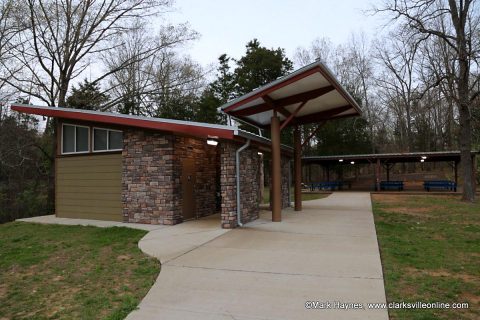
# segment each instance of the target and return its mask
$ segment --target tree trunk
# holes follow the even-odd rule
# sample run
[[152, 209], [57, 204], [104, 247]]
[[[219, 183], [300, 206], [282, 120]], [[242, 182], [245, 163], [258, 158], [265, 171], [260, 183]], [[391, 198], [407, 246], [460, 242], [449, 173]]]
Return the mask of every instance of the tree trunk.
[[[464, 102], [468, 101], [468, 95], [466, 100], [461, 98], [461, 94], [459, 94], [460, 98], [459, 114], [460, 122], [460, 126], [459, 143], [461, 154], [461, 166], [463, 174], [463, 189], [462, 200], [467, 201], [473, 202], [475, 199], [472, 162], [471, 151], [471, 119], [470, 115], [468, 102], [466, 103]], [[459, 92], [464, 91], [459, 88]], [[460, 87], [460, 81], [459, 84]]]
[[459, 118], [460, 122], [459, 143], [461, 154], [461, 164], [463, 175], [463, 191], [462, 200], [474, 202], [475, 198], [472, 164], [471, 149], [472, 140], [471, 118], [468, 86], [469, 68], [464, 46], [460, 43], [459, 62], [459, 75], [457, 83], [459, 106]]
[[473, 202], [475, 199], [475, 191], [473, 177], [473, 172], [471, 152], [472, 137], [470, 105], [469, 84], [470, 68], [467, 47], [467, 41], [465, 33], [465, 25], [470, 1], [465, 2], [463, 7], [461, 6], [456, 11], [456, 5], [454, 1], [450, 0], [450, 7], [453, 9], [452, 12], [460, 12], [457, 14], [452, 14], [452, 20], [456, 30], [457, 35], [456, 39], [458, 54], [459, 71], [457, 79], [457, 85], [460, 123], [459, 143], [461, 154], [461, 164], [463, 175], [463, 189], [462, 200]]

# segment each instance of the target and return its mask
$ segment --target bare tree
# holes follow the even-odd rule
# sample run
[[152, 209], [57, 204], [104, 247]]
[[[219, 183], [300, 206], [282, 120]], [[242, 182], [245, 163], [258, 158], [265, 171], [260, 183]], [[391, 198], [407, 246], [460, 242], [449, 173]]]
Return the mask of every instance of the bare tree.
[[[19, 92], [42, 101], [51, 106], [65, 106], [67, 94], [72, 81], [83, 74], [92, 65], [99, 67], [94, 62], [99, 60], [101, 55], [114, 49], [119, 44], [115, 40], [134, 27], [136, 23], [168, 10], [171, 4], [171, 0], [66, 0], [62, 1], [48, 0], [28, 0], [24, 2], [16, 2], [15, 15], [16, 25], [19, 30], [12, 39], [11, 53], [12, 59], [2, 65], [6, 72], [0, 78]], [[91, 81], [94, 85], [104, 79], [148, 56], [150, 51], [156, 49], [148, 47], [137, 55], [125, 60], [115, 68], [111, 68], [104, 71], [98, 68], [95, 80]], [[50, 171], [49, 198], [50, 208], [54, 203], [54, 170]], [[55, 121], [51, 121], [48, 128], [55, 133]], [[56, 150], [54, 138], [54, 145], [52, 152]]]
[[[17, 64], [23, 68], [20, 74], [17, 68], [12, 68], [5, 66], [7, 71], [2, 79], [19, 91], [32, 96], [51, 106], [65, 106], [66, 98], [71, 81], [81, 75], [90, 65], [99, 54], [113, 49], [111, 39], [128, 30], [132, 24], [132, 20], [144, 19], [168, 8], [170, 4], [170, 0], [120, 0], [98, 1], [90, 0], [78, 1], [28, 0], [16, 14], [18, 25], [21, 30], [12, 41], [16, 41], [12, 52]], [[100, 81], [129, 64], [134, 62], [139, 57], [135, 57], [115, 69], [99, 75], [96, 80]]]
[[357, 89], [356, 96], [361, 99], [363, 113], [369, 124], [369, 129], [370, 139], [372, 143], [372, 152], [375, 153], [378, 148], [376, 141], [377, 132], [382, 122], [381, 120], [383, 109], [380, 105], [376, 103], [374, 95], [375, 91], [374, 87], [375, 67], [373, 63], [373, 59], [367, 38], [363, 33], [357, 34], [352, 34], [351, 39], [348, 45], [347, 50], [351, 63], [349, 67], [352, 77], [357, 84]]
[[14, 14], [17, 8], [15, 2], [12, 0], [2, 0], [0, 3], [0, 100], [2, 104], [10, 100], [13, 93], [8, 86], [7, 82], [4, 79], [7, 72], [6, 67], [18, 69], [18, 66], [12, 65], [13, 52], [12, 51], [13, 43], [12, 39], [17, 35], [20, 30], [15, 22]]
[[414, 105], [418, 100], [418, 93], [421, 84], [416, 77], [416, 66], [418, 51], [418, 42], [407, 33], [395, 32], [390, 34], [388, 40], [384, 40], [376, 45], [376, 59], [383, 71], [376, 79], [376, 85], [383, 91], [384, 103], [394, 110], [399, 126], [403, 151], [409, 152], [413, 145], [412, 128], [412, 109]]
[[457, 136], [458, 126], [455, 120], [459, 116], [451, 92], [455, 92], [454, 76], [456, 67], [453, 50], [443, 41], [438, 38], [430, 38], [422, 42], [420, 49], [422, 58], [421, 67], [419, 71], [422, 82], [428, 85], [434, 82], [439, 83], [438, 87], [432, 88], [432, 92], [428, 95], [432, 101], [431, 108], [431, 112], [435, 113], [435, 129], [438, 140], [441, 136], [443, 141], [438, 141], [437, 145], [441, 148], [446, 148], [451, 151], [454, 148], [458, 148], [455, 138]]
[[[472, 69], [479, 69], [480, 40], [478, 35], [480, 30], [480, 9], [477, 0], [389, 0], [382, 8], [377, 8], [377, 12], [385, 12], [393, 15], [393, 19], [416, 33], [423, 35], [421, 39], [436, 37], [447, 44], [454, 51], [454, 57], [457, 68], [452, 76], [455, 84], [455, 91], [450, 93], [457, 105], [459, 112], [460, 129], [459, 136], [459, 143], [461, 154], [461, 165], [463, 173], [464, 186], [463, 191], [463, 200], [474, 201], [475, 197], [475, 187], [473, 179], [473, 167], [471, 155], [472, 141], [472, 112], [471, 107], [473, 102], [480, 93], [478, 89], [478, 78], [471, 78]], [[443, 28], [439, 28], [438, 21], [439, 17], [443, 18], [448, 17], [448, 24]]]
[[[308, 48], [297, 48], [294, 60], [297, 65], [304, 65], [319, 60], [330, 66], [339, 80], [355, 98], [360, 100], [364, 114], [364, 118], [369, 122], [369, 134], [372, 152], [375, 152], [377, 148], [375, 144], [376, 133], [380, 127], [382, 123], [381, 119], [383, 111], [379, 104], [375, 103], [373, 84], [374, 68], [368, 42], [364, 34], [352, 34], [350, 42], [344, 45], [334, 47], [330, 40], [326, 38], [321, 38], [314, 40]], [[317, 128], [313, 126], [304, 126], [303, 135], [307, 138]]]
[[102, 57], [107, 69], [114, 70], [136, 56], [146, 55], [142, 58], [109, 76], [108, 89], [110, 94], [113, 98], [103, 109], [117, 105], [117, 110], [123, 113], [154, 116], [158, 116], [156, 102], [161, 95], [165, 96], [170, 92], [175, 89], [188, 93], [193, 89], [190, 85], [200, 81], [203, 85], [203, 74], [200, 67], [187, 57], [179, 58], [178, 49], [186, 42], [197, 38], [199, 34], [189, 29], [187, 25], [167, 26], [161, 29], [157, 36], [151, 36], [145, 29], [142, 24], [130, 32], [123, 34], [121, 39], [118, 39], [119, 45]]
[[334, 48], [332, 42], [327, 38], [318, 38], [313, 40], [311, 44], [308, 48], [298, 47], [294, 54], [294, 61], [296, 65], [300, 67], [308, 64], [318, 60], [328, 64], [333, 60], [334, 52]]

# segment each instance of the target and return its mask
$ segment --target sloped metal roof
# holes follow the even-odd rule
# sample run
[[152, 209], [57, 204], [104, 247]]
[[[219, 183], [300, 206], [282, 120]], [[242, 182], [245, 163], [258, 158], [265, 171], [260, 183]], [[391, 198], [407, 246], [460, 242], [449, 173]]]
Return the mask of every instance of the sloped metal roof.
[[318, 122], [338, 118], [356, 116], [361, 115], [361, 109], [359, 105], [341, 85], [326, 65], [321, 62], [315, 62], [297, 70], [285, 76], [254, 90], [223, 105], [219, 109], [226, 113], [260, 127], [269, 127], [274, 108], [278, 112], [281, 122], [292, 117], [291, 125]]

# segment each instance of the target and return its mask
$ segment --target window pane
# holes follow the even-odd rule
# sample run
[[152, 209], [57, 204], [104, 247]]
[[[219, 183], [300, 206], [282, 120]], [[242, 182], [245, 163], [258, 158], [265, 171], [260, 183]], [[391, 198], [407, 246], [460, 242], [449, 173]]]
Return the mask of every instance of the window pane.
[[107, 150], [107, 130], [98, 129], [94, 129], [94, 150], [97, 151], [103, 150]]
[[64, 125], [63, 128], [63, 145], [62, 152], [64, 153], [75, 152], [75, 147], [74, 143], [75, 137], [75, 128], [74, 126]]
[[109, 148], [110, 150], [119, 149], [123, 149], [123, 136], [122, 132], [113, 131], [109, 131]]
[[89, 151], [88, 148], [88, 128], [80, 127], [76, 127], [76, 152], [82, 152]]

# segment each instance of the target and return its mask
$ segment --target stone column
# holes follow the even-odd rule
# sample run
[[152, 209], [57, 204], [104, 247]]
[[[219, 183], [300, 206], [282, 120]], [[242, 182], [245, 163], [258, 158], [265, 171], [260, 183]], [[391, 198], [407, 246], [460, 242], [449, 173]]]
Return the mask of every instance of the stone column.
[[[258, 153], [257, 149], [251, 147], [241, 152], [240, 157], [240, 162], [241, 220], [244, 224], [259, 218], [260, 188], [261, 157]], [[220, 179], [220, 185], [222, 199], [221, 212], [222, 228], [233, 228], [238, 227], [236, 199], [237, 194], [236, 189], [236, 150], [242, 145], [222, 141], [219, 146], [220, 150], [220, 164], [221, 168]]]

